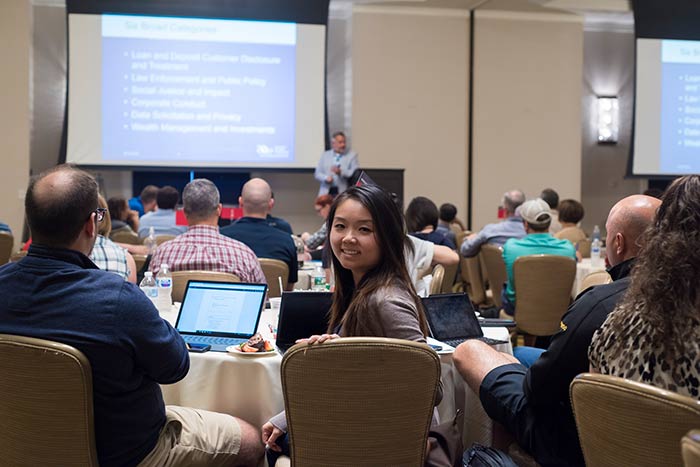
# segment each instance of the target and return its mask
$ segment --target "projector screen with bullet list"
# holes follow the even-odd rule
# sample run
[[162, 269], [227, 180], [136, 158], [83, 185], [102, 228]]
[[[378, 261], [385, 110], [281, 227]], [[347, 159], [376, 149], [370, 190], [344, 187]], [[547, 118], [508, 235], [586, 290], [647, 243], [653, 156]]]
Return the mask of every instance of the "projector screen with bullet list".
[[314, 168], [325, 145], [325, 25], [288, 22], [121, 14], [73, 14], [69, 15], [69, 64], [66, 161], [84, 166], [106, 167], [251, 168]]

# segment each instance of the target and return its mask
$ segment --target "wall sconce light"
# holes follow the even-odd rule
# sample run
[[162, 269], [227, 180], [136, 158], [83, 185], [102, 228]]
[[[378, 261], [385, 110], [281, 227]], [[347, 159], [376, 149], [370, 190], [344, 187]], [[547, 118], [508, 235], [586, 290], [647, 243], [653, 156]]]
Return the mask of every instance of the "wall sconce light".
[[618, 142], [619, 128], [619, 111], [618, 98], [614, 96], [599, 96], [597, 99], [598, 114], [597, 123], [597, 136], [599, 144], [615, 144]]

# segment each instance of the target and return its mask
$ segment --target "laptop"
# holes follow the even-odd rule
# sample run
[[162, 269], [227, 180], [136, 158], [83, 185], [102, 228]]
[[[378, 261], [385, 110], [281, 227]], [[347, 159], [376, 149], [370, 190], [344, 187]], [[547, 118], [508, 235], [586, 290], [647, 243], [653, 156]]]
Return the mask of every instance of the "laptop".
[[178, 331], [187, 343], [210, 344], [213, 351], [225, 352], [227, 347], [245, 342], [256, 333], [263, 308], [267, 289], [267, 284], [229, 283], [208, 281], [190, 280], [187, 285], [175, 326]]
[[507, 342], [484, 337], [480, 324], [468, 295], [464, 293], [440, 294], [422, 298], [423, 303], [431, 334], [434, 339], [454, 347], [469, 339], [479, 339], [490, 345], [502, 344]]
[[281, 302], [277, 329], [276, 346], [280, 354], [284, 354], [289, 348], [295, 344], [297, 339], [306, 338], [315, 334], [322, 334], [327, 331], [329, 310], [332, 302], [332, 292], [283, 292]]

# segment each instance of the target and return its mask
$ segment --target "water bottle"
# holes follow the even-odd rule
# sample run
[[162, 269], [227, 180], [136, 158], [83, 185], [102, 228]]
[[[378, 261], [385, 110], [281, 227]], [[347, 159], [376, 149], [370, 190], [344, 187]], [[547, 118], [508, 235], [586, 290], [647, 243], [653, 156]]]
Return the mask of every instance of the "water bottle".
[[320, 266], [317, 266], [314, 271], [312, 278], [312, 291], [326, 291], [325, 274], [324, 269]]
[[600, 229], [598, 225], [595, 225], [593, 230], [592, 237], [592, 241], [594, 241], [597, 239], [599, 242], [601, 239], [601, 233]]
[[594, 238], [591, 244], [591, 267], [598, 268], [602, 266], [601, 249], [601, 242], [599, 238]]
[[151, 271], [147, 271], [144, 273], [144, 277], [140, 284], [140, 288], [149, 299], [157, 306], [158, 294], [158, 288], [155, 280]]
[[159, 271], [156, 277], [156, 281], [158, 292], [158, 303], [157, 308], [161, 311], [169, 311], [172, 304], [172, 277], [169, 268], [169, 264], [163, 263], [160, 267]]
[[155, 236], [154, 227], [150, 227], [149, 230], [149, 234], [144, 241], [144, 245], [145, 245], [147, 249], [148, 255], [152, 255], [154, 254], [157, 247], [156, 239]]

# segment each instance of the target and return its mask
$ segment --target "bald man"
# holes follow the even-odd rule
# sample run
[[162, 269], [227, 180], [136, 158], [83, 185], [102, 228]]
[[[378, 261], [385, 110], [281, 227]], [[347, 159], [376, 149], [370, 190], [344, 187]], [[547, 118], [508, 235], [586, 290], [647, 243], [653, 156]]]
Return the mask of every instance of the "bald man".
[[172, 384], [185, 377], [189, 369], [189, 355], [183, 339], [158, 313], [151, 301], [133, 284], [110, 272], [99, 270], [88, 257], [95, 242], [99, 224], [104, 221], [107, 210], [98, 206], [98, 184], [90, 174], [62, 164], [32, 179], [26, 193], [25, 210], [33, 241], [25, 259], [0, 267], [0, 333], [28, 336], [60, 342], [75, 347], [88, 358], [91, 368], [96, 449], [100, 466], [126, 466], [257, 465], [264, 454], [259, 432], [248, 423], [228, 415], [182, 407], [165, 406], [159, 384]]
[[584, 465], [569, 397], [569, 384], [577, 374], [589, 371], [587, 353], [593, 334], [603, 323], [629, 285], [629, 274], [640, 246], [639, 239], [646, 227], [652, 223], [660, 201], [649, 196], [635, 195], [620, 200], [610, 211], [606, 225], [607, 232], [606, 245], [612, 283], [589, 288], [580, 294], [561, 320], [561, 329], [552, 339], [550, 346], [528, 369], [511, 356], [497, 351], [480, 341], [472, 340], [464, 342], [455, 350], [454, 361], [459, 372], [473, 391], [479, 394], [483, 406], [489, 416], [498, 422], [542, 465]]
[[243, 243], [253, 250], [258, 258], [269, 258], [283, 261], [289, 267], [289, 277], [284, 290], [293, 290], [294, 283], [298, 281], [298, 268], [296, 248], [291, 236], [283, 231], [268, 224], [267, 217], [271, 210], [274, 203], [270, 186], [266, 181], [260, 178], [253, 178], [244, 185], [239, 200], [239, 204], [243, 211], [243, 217], [234, 223], [221, 229], [220, 233]]

